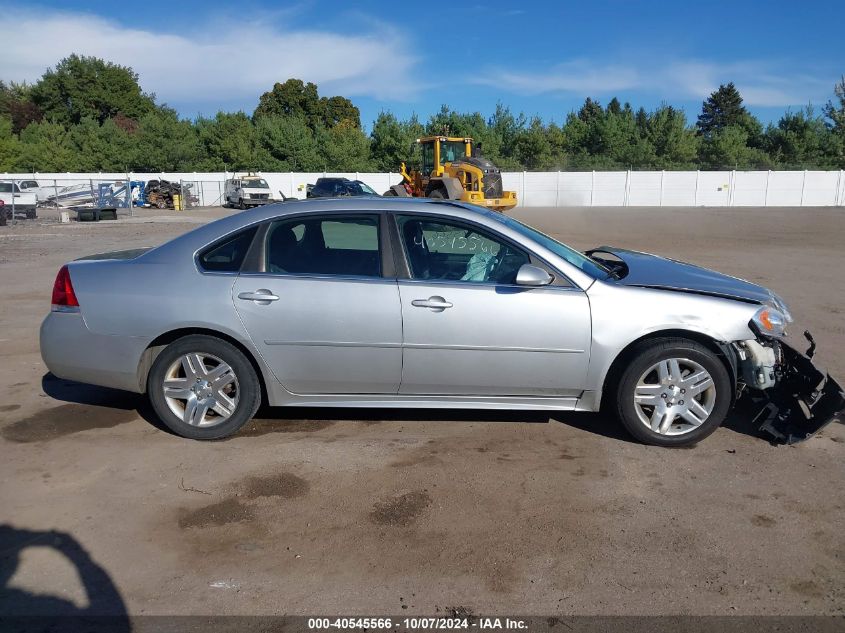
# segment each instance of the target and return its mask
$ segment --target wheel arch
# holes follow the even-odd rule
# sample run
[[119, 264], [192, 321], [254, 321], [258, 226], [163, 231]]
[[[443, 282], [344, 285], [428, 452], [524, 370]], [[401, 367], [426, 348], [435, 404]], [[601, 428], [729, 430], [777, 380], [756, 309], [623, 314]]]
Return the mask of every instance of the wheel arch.
[[713, 352], [726, 368], [731, 379], [732, 390], [731, 395], [731, 407], [735, 403], [737, 391], [738, 361], [735, 350], [729, 343], [721, 341], [698, 331], [681, 329], [666, 329], [647, 333], [631, 342], [617, 354], [611, 363], [602, 383], [602, 388], [599, 405], [602, 409], [612, 398], [607, 397], [607, 393], [613, 393], [611, 387], [618, 381], [627, 363], [638, 346], [647, 341], [671, 338], [680, 338], [697, 342]]
[[138, 384], [140, 393], [146, 393], [146, 384], [150, 370], [158, 354], [170, 344], [186, 336], [193, 335], [202, 335], [217, 338], [231, 344], [241, 351], [252, 365], [258, 377], [262, 402], [268, 402], [267, 390], [264, 373], [254, 353], [245, 345], [233, 336], [211, 329], [199, 327], [185, 327], [166, 332], [155, 338], [147, 347], [142, 354], [138, 367]]

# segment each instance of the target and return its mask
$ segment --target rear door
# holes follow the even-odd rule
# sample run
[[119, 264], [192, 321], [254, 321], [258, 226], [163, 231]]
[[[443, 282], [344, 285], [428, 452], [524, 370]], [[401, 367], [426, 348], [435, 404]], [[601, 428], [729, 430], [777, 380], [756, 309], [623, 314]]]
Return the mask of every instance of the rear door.
[[256, 347], [281, 384], [292, 393], [315, 394], [380, 394], [397, 393], [401, 376], [402, 350], [401, 310], [396, 279], [392, 274], [392, 256], [384, 257], [382, 219], [379, 214], [351, 213], [345, 214], [310, 215], [271, 222], [263, 233], [263, 249], [257, 271], [240, 273], [233, 290], [233, 298], [237, 311]]
[[480, 226], [445, 218], [398, 215], [398, 235], [410, 269], [410, 279], [399, 279], [404, 329], [403, 375], [400, 394], [426, 394], [577, 397], [584, 388], [589, 358], [591, 332], [590, 311], [587, 295], [576, 286], [558, 281], [556, 285], [540, 287], [516, 286], [516, 272], [524, 263], [539, 263], [523, 248]]

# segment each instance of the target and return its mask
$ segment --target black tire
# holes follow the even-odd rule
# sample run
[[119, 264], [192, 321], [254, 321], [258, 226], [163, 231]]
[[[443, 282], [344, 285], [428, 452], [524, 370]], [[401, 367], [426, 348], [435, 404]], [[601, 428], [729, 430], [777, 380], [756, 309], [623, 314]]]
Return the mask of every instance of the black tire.
[[[224, 438], [235, 433], [254, 416], [261, 402], [261, 390], [258, 377], [252, 364], [240, 350], [228, 342], [211, 336], [201, 335], [189, 335], [175, 341], [166, 347], [157, 357], [149, 373], [147, 383], [147, 393], [152, 406], [159, 419], [176, 434], [187, 438], [201, 440], [211, 440]], [[162, 388], [167, 370], [183, 355], [197, 353], [214, 356], [230, 366], [237, 378], [238, 392], [237, 403], [234, 410], [227, 419], [214, 425], [206, 427], [192, 426], [179, 417], [172, 411], [165, 398]]]
[[388, 189], [383, 195], [385, 197], [398, 197], [397, 193], [392, 189]]
[[238, 207], [242, 210], [246, 210], [247, 207], [246, 206], [242, 198], [239, 198]]
[[[723, 422], [730, 408], [733, 397], [733, 387], [729, 373], [724, 364], [714, 352], [698, 342], [681, 338], [664, 338], [645, 341], [633, 350], [613, 392], [615, 412], [626, 429], [635, 439], [647, 444], [669, 447], [689, 446], [702, 440], [715, 431]], [[710, 414], [700, 425], [682, 434], [676, 435], [661, 434], [648, 427], [641, 419], [634, 401], [634, 394], [638, 381], [648, 369], [664, 359], [686, 359], [698, 364], [710, 374], [715, 390], [715, 397]], [[679, 418], [675, 421], [682, 425], [686, 424], [685, 420]], [[683, 394], [675, 397], [684, 398]]]
[[440, 188], [431, 190], [428, 194], [428, 197], [434, 199], [446, 199], [447, 196], [444, 190]]
[[29, 219], [36, 219], [37, 215], [36, 210], [30, 210], [26, 212], [26, 218]]

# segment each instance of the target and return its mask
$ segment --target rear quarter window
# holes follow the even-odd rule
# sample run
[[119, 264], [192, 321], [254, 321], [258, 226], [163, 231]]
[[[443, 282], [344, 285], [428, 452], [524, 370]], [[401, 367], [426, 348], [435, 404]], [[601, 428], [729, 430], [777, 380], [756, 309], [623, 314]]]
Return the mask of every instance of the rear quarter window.
[[199, 265], [203, 270], [211, 272], [239, 272], [257, 230], [257, 226], [239, 232], [220, 241], [203, 250], [198, 257]]

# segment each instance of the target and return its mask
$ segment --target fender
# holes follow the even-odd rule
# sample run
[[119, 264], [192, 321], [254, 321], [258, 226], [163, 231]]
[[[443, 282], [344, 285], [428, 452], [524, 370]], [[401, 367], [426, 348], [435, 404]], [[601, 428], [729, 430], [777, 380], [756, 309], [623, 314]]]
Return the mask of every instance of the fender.
[[452, 177], [445, 176], [443, 177], [434, 177], [430, 179], [426, 194], [428, 196], [432, 190], [436, 189], [441, 185], [445, 189], [448, 199], [453, 200], [460, 200], [464, 192], [464, 190], [459, 179]]

